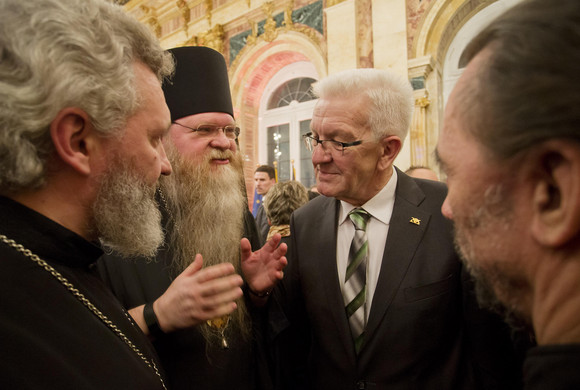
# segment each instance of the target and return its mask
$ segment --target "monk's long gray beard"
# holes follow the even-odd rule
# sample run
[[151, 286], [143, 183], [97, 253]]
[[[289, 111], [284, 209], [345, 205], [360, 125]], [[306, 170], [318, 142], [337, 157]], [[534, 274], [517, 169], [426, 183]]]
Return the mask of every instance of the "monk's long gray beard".
[[[213, 150], [201, 164], [194, 164], [186, 160], [170, 145], [167, 150], [173, 169], [173, 174], [161, 179], [161, 188], [166, 199], [170, 215], [174, 222], [168, 230], [168, 241], [173, 257], [172, 267], [176, 275], [180, 273], [192, 263], [198, 253], [202, 255], [204, 267], [226, 262], [232, 263], [239, 274], [241, 274], [240, 259], [240, 240], [243, 234], [243, 221], [245, 198], [242, 188], [242, 163], [241, 155], [226, 151]], [[251, 324], [243, 298], [237, 301], [238, 309], [230, 316], [229, 331], [238, 330], [244, 338], [250, 334]], [[209, 344], [215, 344], [221, 339], [208, 325], [202, 325], [200, 330]], [[230, 158], [230, 164], [212, 169], [209, 162], [213, 158]]]

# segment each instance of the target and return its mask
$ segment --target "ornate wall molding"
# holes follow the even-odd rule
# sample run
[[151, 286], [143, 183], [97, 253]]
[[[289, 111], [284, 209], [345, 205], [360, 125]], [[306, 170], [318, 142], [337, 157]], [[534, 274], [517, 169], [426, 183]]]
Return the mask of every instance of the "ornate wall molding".
[[140, 9], [143, 13], [145, 15], [144, 22], [150, 26], [157, 37], [161, 39], [162, 33], [162, 28], [158, 20], [155, 10], [152, 8], [144, 5], [140, 5]]

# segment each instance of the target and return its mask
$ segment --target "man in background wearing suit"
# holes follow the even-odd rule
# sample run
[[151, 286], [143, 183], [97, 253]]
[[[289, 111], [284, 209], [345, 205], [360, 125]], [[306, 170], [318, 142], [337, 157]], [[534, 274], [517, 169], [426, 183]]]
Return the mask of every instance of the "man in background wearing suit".
[[374, 69], [356, 69], [335, 74], [315, 84], [314, 91], [319, 98], [314, 110], [310, 133], [304, 136], [307, 146], [311, 150], [320, 196], [294, 212], [291, 221], [291, 250], [284, 278], [276, 287], [269, 305], [270, 337], [275, 350], [277, 386], [281, 388], [346, 389], [452, 389], [493, 388], [515, 389], [519, 387], [519, 361], [515, 359], [509, 334], [499, 318], [478, 309], [468, 288], [469, 282], [454, 249], [450, 224], [442, 215], [440, 209], [446, 194], [444, 183], [411, 178], [392, 166], [407, 133], [412, 109], [412, 91], [408, 82], [386, 71]]
[[261, 245], [262, 245], [268, 240], [266, 240], [270, 226], [263, 204], [270, 189], [270, 188], [276, 184], [276, 175], [275, 170], [273, 167], [266, 165], [261, 165], [255, 170], [254, 179], [256, 191], [257, 194], [262, 196], [262, 204], [259, 206], [256, 217], [256, 223], [260, 238]]

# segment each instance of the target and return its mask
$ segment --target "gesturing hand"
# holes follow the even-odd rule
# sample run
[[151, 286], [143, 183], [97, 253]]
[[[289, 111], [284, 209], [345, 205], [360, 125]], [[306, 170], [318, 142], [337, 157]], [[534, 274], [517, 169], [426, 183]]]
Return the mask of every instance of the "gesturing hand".
[[241, 263], [242, 271], [250, 289], [255, 292], [262, 293], [271, 290], [279, 280], [283, 278], [283, 270], [287, 263], [285, 255], [288, 247], [283, 243], [279, 245], [281, 238], [281, 234], [275, 234], [262, 248], [252, 253], [250, 242], [245, 237], [241, 241], [241, 248], [242, 254]]
[[174, 280], [165, 293], [154, 302], [154, 310], [157, 316], [161, 329], [165, 332], [169, 332], [194, 326], [204, 321], [229, 314], [237, 308], [235, 301], [243, 295], [241, 288], [243, 282], [241, 277], [235, 273], [234, 266], [229, 263], [223, 263], [202, 269], [203, 259], [199, 253], [193, 262]]

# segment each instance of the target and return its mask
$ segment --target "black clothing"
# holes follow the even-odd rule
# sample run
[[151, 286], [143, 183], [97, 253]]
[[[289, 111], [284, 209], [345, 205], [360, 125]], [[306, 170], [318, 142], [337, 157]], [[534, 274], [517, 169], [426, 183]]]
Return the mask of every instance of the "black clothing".
[[270, 227], [267, 216], [263, 204], [263, 202], [259, 207], [257, 212], [256, 219], [255, 218], [257, 228], [259, 233], [260, 241], [262, 247], [266, 243], [268, 234]]
[[[0, 389], [100, 389], [163, 389], [161, 381], [152, 369], [102, 321], [82, 303], [49, 272], [29, 258], [3, 242], [0, 243], [0, 350], [2, 354], [0, 368]], [[148, 360], [156, 359], [154, 350], [145, 336], [107, 288], [92, 271], [93, 264], [102, 253], [100, 249], [66, 228], [36, 212], [12, 200], [0, 196], [0, 233], [22, 245], [37, 255], [60, 273], [126, 335]], [[160, 370], [160, 364], [155, 360]]]
[[[171, 120], [175, 121], [188, 116], [209, 112], [222, 112], [234, 116], [226, 63], [222, 54], [208, 47], [198, 46], [187, 46], [174, 48], [167, 50], [173, 55], [175, 62], [175, 71], [172, 78], [164, 82], [162, 86], [167, 105], [171, 113]], [[199, 78], [195, 75], [204, 75]]]
[[[229, 349], [223, 349], [219, 346], [209, 347], [198, 329], [195, 327], [166, 334], [153, 341], [166, 372], [171, 389], [200, 389], [209, 390], [234, 389], [249, 390], [266, 389], [270, 387], [264, 358], [258, 352], [262, 349], [257, 347], [258, 336], [247, 342], [233, 335], [231, 327], [226, 328], [225, 335], [229, 345]], [[126, 308], [132, 308], [155, 300], [165, 292], [171, 283], [173, 278], [170, 266], [172, 257], [171, 250], [164, 245], [153, 262], [142, 259], [133, 259], [129, 261], [121, 262], [112, 255], [105, 255], [98, 262], [100, 274]], [[255, 224], [251, 212], [246, 208], [244, 226], [246, 230], [244, 236], [248, 238], [254, 250], [259, 248]], [[256, 328], [260, 321], [255, 321]]]
[[371, 303], [362, 346], [357, 354], [351, 333], [337, 270], [337, 228], [339, 221], [340, 201], [320, 195], [295, 211], [291, 217], [291, 244], [283, 279], [274, 290], [268, 306], [269, 323], [268, 340], [274, 352], [274, 378], [279, 389], [317, 389], [349, 390], [356, 389], [459, 389], [489, 389], [516, 390], [521, 376], [521, 362], [517, 358], [508, 329], [498, 316], [479, 312], [474, 297], [466, 294], [470, 287], [470, 280], [454, 249], [450, 222], [441, 215], [441, 205], [447, 193], [445, 185], [434, 181], [413, 179], [398, 170], [393, 208], [376, 287]]
[[571, 344], [567, 345], [555, 345], [539, 346], [530, 350], [524, 363], [524, 381], [526, 390], [573, 390], [580, 389], [580, 344]]

